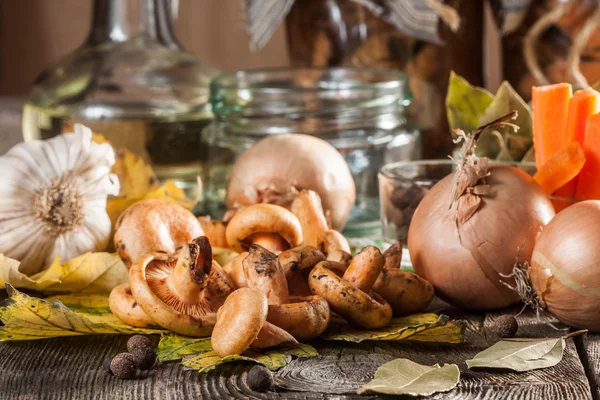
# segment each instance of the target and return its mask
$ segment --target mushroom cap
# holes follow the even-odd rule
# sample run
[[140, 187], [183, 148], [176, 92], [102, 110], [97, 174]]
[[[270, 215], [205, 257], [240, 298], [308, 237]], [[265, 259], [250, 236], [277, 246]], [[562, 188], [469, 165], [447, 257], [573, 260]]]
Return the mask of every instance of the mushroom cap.
[[394, 269], [383, 269], [381, 273], [373, 286], [373, 290], [379, 294], [389, 303], [393, 310], [393, 314], [397, 316], [414, 314], [423, 311], [431, 302], [434, 296], [434, 289], [431, 283], [414, 273], [396, 268]]
[[376, 329], [381, 328], [387, 325], [391, 319], [392, 315], [392, 310], [390, 306], [381, 296], [374, 292], [370, 294], [364, 292], [342, 278], [336, 274], [329, 261], [323, 261], [316, 265], [311, 272], [309, 278], [309, 285], [312, 293], [320, 296], [326, 299], [333, 311], [339, 314], [352, 324], [367, 329]]
[[128, 283], [124, 283], [117, 286], [111, 291], [109, 298], [109, 306], [112, 313], [123, 323], [136, 327], [145, 328], [157, 325], [143, 310], [135, 300], [132, 294]]
[[287, 280], [291, 279], [293, 275], [302, 270], [312, 268], [319, 262], [325, 260], [325, 255], [315, 247], [308, 245], [303, 245], [285, 251], [279, 254], [279, 260], [283, 271]]
[[296, 247], [302, 244], [303, 238], [301, 225], [297, 217], [292, 213], [286, 209], [277, 205], [260, 203], [252, 205], [239, 210], [235, 214], [229, 222], [226, 229], [226, 239], [229, 247], [238, 252], [243, 252], [248, 245], [245, 241], [253, 234], [260, 233], [267, 233], [280, 235], [289, 245], [289, 247]]
[[336, 250], [341, 250], [347, 253], [352, 253], [347, 239], [339, 232], [335, 230], [331, 229], [320, 233], [317, 238], [317, 248], [321, 251], [327, 255], [332, 252]]
[[225, 272], [217, 263], [213, 261], [206, 286], [198, 297], [198, 302], [194, 304], [179, 303], [177, 293], [173, 293], [166, 282], [174, 268], [177, 261], [176, 257], [162, 253], [153, 253], [142, 257], [133, 264], [129, 272], [129, 279], [132, 293], [136, 301], [151, 319], [164, 328], [180, 334], [196, 337], [209, 337], [216, 322], [216, 310], [224, 302], [227, 295], [233, 291], [233, 285]]
[[251, 288], [240, 288], [230, 294], [223, 305], [219, 310], [217, 322], [212, 333], [211, 341], [213, 350], [220, 356], [224, 357], [229, 355], [240, 354], [248, 348], [257, 338], [259, 333], [266, 321], [268, 310], [268, 302], [266, 297], [259, 289]]
[[117, 221], [114, 238], [115, 248], [126, 265], [131, 265], [144, 255], [155, 252], [173, 253], [179, 247], [204, 234], [199, 221], [190, 211], [177, 203], [156, 199], [149, 199], [134, 203], [124, 211]]
[[330, 319], [330, 308], [328, 303], [322, 296], [314, 296], [300, 297], [294, 296], [290, 297], [290, 302], [286, 304], [276, 305], [269, 305], [267, 321], [283, 329], [289, 333], [297, 340], [301, 342], [310, 340], [315, 338], [322, 334], [328, 326]]

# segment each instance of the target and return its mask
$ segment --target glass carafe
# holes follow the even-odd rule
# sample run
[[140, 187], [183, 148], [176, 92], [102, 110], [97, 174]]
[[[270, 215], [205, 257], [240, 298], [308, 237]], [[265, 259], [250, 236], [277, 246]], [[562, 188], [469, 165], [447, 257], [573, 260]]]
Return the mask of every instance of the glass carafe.
[[210, 79], [215, 73], [196, 56], [184, 51], [173, 34], [168, 0], [94, 0], [91, 31], [83, 45], [51, 66], [39, 75], [24, 106], [23, 127], [25, 140], [50, 138], [62, 132], [66, 121], [81, 122], [103, 135], [117, 148], [125, 147], [151, 163], [160, 180], [173, 179], [182, 187], [189, 188], [192, 195], [197, 175], [201, 175], [203, 163], [201, 133], [213, 118], [208, 99]]

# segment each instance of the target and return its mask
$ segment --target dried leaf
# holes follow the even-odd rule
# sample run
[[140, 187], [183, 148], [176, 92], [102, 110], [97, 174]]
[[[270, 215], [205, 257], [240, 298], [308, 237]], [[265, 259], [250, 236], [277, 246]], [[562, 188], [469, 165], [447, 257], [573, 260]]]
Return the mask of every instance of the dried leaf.
[[479, 122], [485, 111], [492, 103], [494, 99], [493, 95], [486, 90], [469, 84], [466, 80], [453, 72], [451, 72], [446, 99], [446, 107], [450, 129], [461, 129], [465, 131], [473, 131], [479, 126]]
[[237, 361], [248, 361], [261, 364], [271, 370], [276, 370], [286, 365], [294, 357], [308, 358], [317, 356], [318, 352], [311, 346], [304, 344], [300, 344], [267, 350], [262, 353], [248, 350], [241, 355], [236, 355], [224, 357], [220, 357], [212, 350], [211, 343], [209, 338], [197, 339], [181, 336], [171, 333], [165, 333], [161, 338], [157, 351], [159, 359], [164, 362], [169, 361], [181, 361], [181, 364], [187, 367], [200, 372], [207, 372], [222, 364]]
[[161, 187], [151, 167], [145, 163], [142, 158], [125, 149], [119, 149], [117, 153], [115, 165], [113, 166], [112, 170], [119, 178], [121, 189], [119, 197], [109, 198], [107, 202], [107, 211], [114, 227], [118, 218], [123, 211], [136, 202], [147, 199], [161, 199], [176, 202], [189, 209], [193, 208], [197, 201], [187, 199], [184, 191], [173, 182], [168, 180]]
[[[66, 296], [44, 300], [26, 295], [7, 284], [6, 289], [9, 296], [6, 305], [0, 308], [0, 321], [5, 325], [0, 327], [0, 342], [9, 341], [21, 341], [45, 339], [57, 337], [106, 334], [132, 334], [136, 333], [151, 334], [160, 333], [162, 330], [135, 328], [124, 324], [111, 314], [104, 314], [103, 311], [107, 311], [108, 303], [108, 296], [94, 295], [80, 295], [75, 298]], [[71, 304], [75, 308], [88, 311], [87, 313], [74, 311], [66, 307], [59, 299]]]
[[[515, 133], [508, 127], [502, 128], [498, 128], [494, 131], [490, 130], [482, 133], [478, 141], [476, 154], [480, 156], [487, 157], [494, 159], [507, 161], [518, 161], [523, 158], [533, 145], [532, 114], [530, 107], [512, 87], [506, 80], [500, 86], [492, 102], [478, 120], [478, 125], [483, 125], [515, 110], [519, 113], [514, 123], [521, 128]], [[498, 131], [502, 144], [500, 143], [499, 138], [493, 134]]]
[[9, 284], [17, 288], [33, 290], [47, 293], [70, 292], [103, 293], [108, 293], [116, 286], [127, 281], [128, 277], [127, 268], [116, 254], [104, 253], [87, 253], [61, 264], [59, 256], [48, 269], [29, 277], [18, 271], [19, 262], [0, 254], [0, 287]]
[[383, 365], [377, 369], [373, 380], [357, 390], [359, 394], [367, 392], [372, 392], [395, 395], [428, 396], [440, 392], [446, 392], [451, 390], [456, 387], [460, 379], [460, 371], [457, 365], [453, 364], [445, 365], [441, 367], [437, 364], [433, 366], [425, 366], [406, 359], [397, 359]]
[[460, 226], [465, 223], [472, 217], [479, 207], [481, 203], [481, 198], [473, 194], [467, 193], [458, 198], [456, 207], [457, 215], [457, 221]]
[[466, 361], [468, 368], [491, 368], [508, 369], [516, 371], [526, 371], [554, 366], [562, 360], [565, 343], [564, 338], [554, 338], [552, 339], [534, 339], [506, 340], [498, 342], [489, 348], [479, 353], [472, 359]]
[[[397, 341], [404, 340], [408, 340], [420, 333], [435, 328], [445, 326], [449, 326], [453, 328], [439, 337], [440, 341], [447, 343], [459, 343], [463, 341], [462, 328], [453, 329], [457, 327], [454, 323], [448, 321], [448, 316], [429, 313], [427, 314], [418, 314], [402, 317], [393, 318], [388, 326], [378, 330], [366, 330], [354, 328], [347, 324], [332, 323], [325, 333], [321, 337], [326, 340], [332, 340], [347, 341], [357, 343], [367, 340]], [[435, 342], [438, 339], [429, 334], [427, 341]], [[448, 333], [449, 331], [453, 332], [449, 337]]]

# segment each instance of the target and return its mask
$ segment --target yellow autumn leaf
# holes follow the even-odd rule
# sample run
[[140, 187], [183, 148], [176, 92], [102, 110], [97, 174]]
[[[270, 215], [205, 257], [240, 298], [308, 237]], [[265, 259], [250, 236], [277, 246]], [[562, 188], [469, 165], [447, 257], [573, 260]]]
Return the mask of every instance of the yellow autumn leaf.
[[[9, 298], [5, 306], [0, 308], [0, 321], [5, 325], [0, 327], [0, 342], [9, 341], [18, 341], [37, 340], [57, 337], [108, 334], [132, 334], [136, 333], [149, 334], [155, 334], [165, 332], [158, 329], [136, 328], [127, 325], [118, 320], [114, 315], [108, 313], [108, 299], [107, 295], [84, 294], [64, 296], [59, 296], [45, 300], [29, 296], [18, 291], [10, 285], [6, 285]], [[69, 305], [72, 309], [68, 308], [63, 302]]]
[[109, 293], [115, 286], [128, 281], [128, 270], [121, 260], [116, 254], [106, 253], [86, 253], [62, 264], [58, 256], [49, 268], [29, 277], [19, 272], [19, 262], [0, 254], [0, 288], [8, 284], [17, 288], [33, 290], [48, 293], [76, 292], [95, 293]]
[[365, 330], [355, 328], [347, 324], [333, 323], [330, 326], [321, 337], [327, 340], [336, 340], [347, 341], [357, 343], [368, 340], [398, 341], [403, 340], [410, 340], [416, 336], [432, 329], [448, 325], [452, 328], [442, 331], [438, 331], [439, 337], [431, 335], [421, 337], [421, 341], [439, 342], [448, 343], [460, 343], [463, 339], [463, 331], [461, 327], [449, 321], [448, 317], [444, 315], [438, 315], [431, 313], [425, 313], [393, 318], [387, 326], [377, 330]]

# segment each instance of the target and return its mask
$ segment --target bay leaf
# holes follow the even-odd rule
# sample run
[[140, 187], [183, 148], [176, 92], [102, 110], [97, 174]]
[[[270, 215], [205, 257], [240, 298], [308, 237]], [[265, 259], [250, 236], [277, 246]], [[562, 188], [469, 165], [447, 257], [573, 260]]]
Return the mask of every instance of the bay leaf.
[[109, 293], [115, 286], [128, 281], [128, 270], [121, 260], [116, 254], [108, 253], [86, 253], [61, 264], [60, 256], [56, 258], [49, 268], [29, 277], [19, 272], [19, 262], [0, 254], [0, 288], [8, 284], [17, 288], [37, 291], [47, 293], [74, 292], [99, 293]]
[[367, 330], [355, 328], [346, 323], [331, 323], [327, 330], [320, 337], [326, 340], [346, 341], [356, 343], [368, 340], [395, 341], [408, 340], [422, 332], [444, 326], [451, 328], [444, 331], [438, 331], [440, 336], [429, 335], [417, 340], [435, 342], [440, 341], [446, 343], [461, 343], [463, 340], [462, 328], [449, 321], [447, 316], [430, 313], [424, 314], [414, 314], [409, 316], [392, 318], [391, 322], [386, 327], [376, 330]]
[[452, 130], [457, 129], [461, 129], [467, 132], [473, 131], [480, 125], [479, 122], [485, 111], [494, 99], [494, 96], [485, 89], [471, 85], [469, 82], [452, 71], [450, 75], [449, 84], [446, 99], [446, 107], [449, 125]]
[[[121, 322], [113, 314], [107, 313], [108, 307], [108, 295], [94, 295], [62, 296], [45, 300], [26, 295], [7, 283], [6, 288], [9, 297], [5, 306], [0, 307], [0, 321], [5, 325], [0, 327], [0, 342], [36, 340], [59, 337], [89, 335], [112, 334], [152, 334], [161, 333], [161, 330], [132, 327]], [[78, 309], [86, 312], [77, 312], [70, 309], [62, 303], [59, 298]]]
[[433, 366], [426, 366], [419, 364], [407, 359], [396, 359], [385, 364], [377, 369], [374, 379], [357, 390], [357, 393], [373, 392], [385, 394], [396, 395], [427, 396], [440, 392], [446, 392], [451, 390], [456, 387], [460, 379], [460, 371], [457, 365], [453, 364], [445, 365], [441, 367], [437, 364]]
[[564, 338], [554, 338], [550, 339], [532, 339], [504, 340], [497, 343], [485, 350], [479, 353], [472, 359], [466, 361], [468, 368], [491, 368], [508, 369], [519, 372], [550, 367], [559, 363], [562, 359], [565, 346], [565, 342]]
[[496, 119], [513, 111], [517, 111], [519, 116], [512, 122], [520, 128], [517, 132], [508, 127], [491, 130], [487, 130], [482, 133], [477, 144], [476, 155], [483, 156], [502, 161], [518, 161], [524, 158], [524, 157], [533, 145], [532, 111], [529, 106], [506, 80], [500, 86], [493, 100], [481, 116], [478, 122], [478, 126], [482, 126]]
[[300, 343], [294, 345], [269, 349], [262, 352], [258, 352], [251, 350], [247, 350], [241, 355], [233, 355], [225, 357], [221, 357], [212, 350], [210, 338], [199, 339], [186, 337], [171, 333], [165, 333], [162, 336], [158, 346], [157, 353], [159, 359], [164, 362], [171, 361], [180, 361], [182, 365], [191, 369], [201, 372], [207, 372], [215, 369], [218, 365], [238, 361], [246, 361], [261, 364], [271, 370], [276, 370], [288, 364], [290, 360], [294, 357], [308, 358], [317, 356], [318, 352], [312, 346]]

